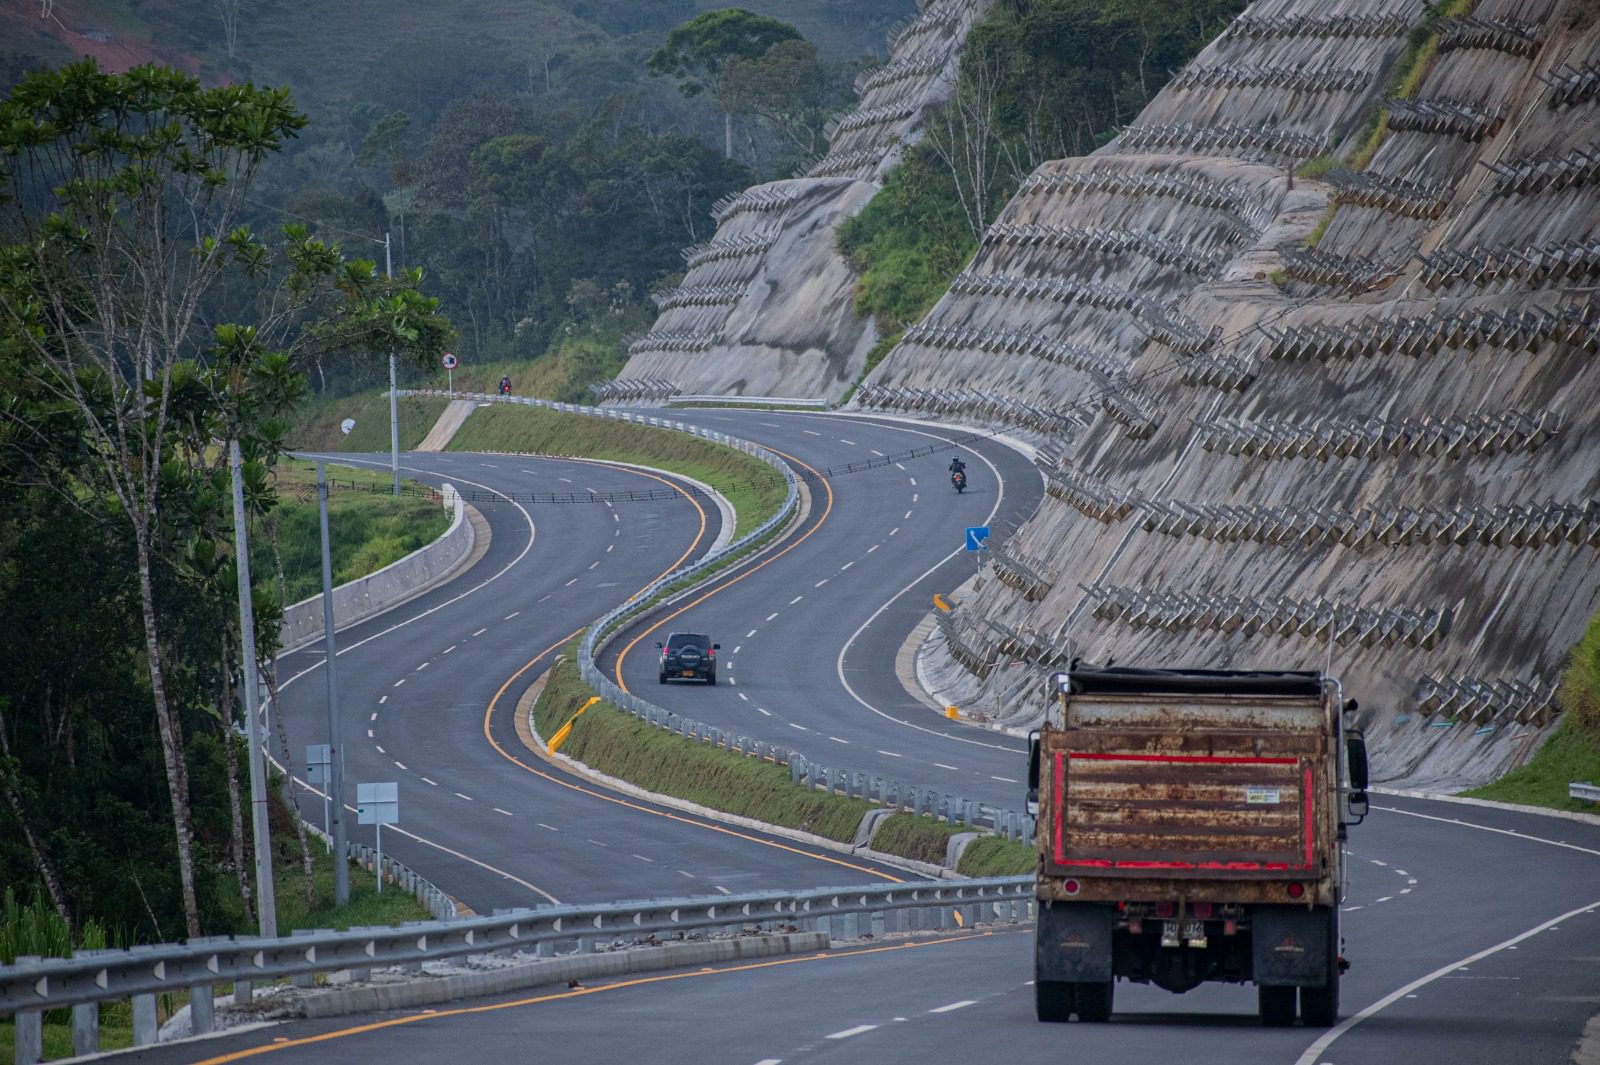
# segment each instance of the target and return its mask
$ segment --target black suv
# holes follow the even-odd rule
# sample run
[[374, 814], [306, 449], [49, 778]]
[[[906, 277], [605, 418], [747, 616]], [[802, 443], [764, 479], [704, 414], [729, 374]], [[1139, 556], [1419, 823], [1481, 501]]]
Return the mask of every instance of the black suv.
[[721, 644], [712, 643], [708, 635], [693, 633], [671, 633], [664, 644], [659, 642], [655, 645], [662, 650], [659, 668], [659, 682], [663, 684], [674, 678], [699, 678], [711, 685], [716, 685], [716, 653]]

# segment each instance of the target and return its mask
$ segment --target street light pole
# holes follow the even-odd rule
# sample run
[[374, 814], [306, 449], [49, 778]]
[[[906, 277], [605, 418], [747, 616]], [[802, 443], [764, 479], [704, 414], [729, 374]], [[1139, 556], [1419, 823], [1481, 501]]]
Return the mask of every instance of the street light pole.
[[238, 440], [229, 440], [230, 462], [244, 683], [246, 728], [249, 741], [248, 757], [252, 812], [252, 838], [254, 851], [259, 932], [262, 937], [277, 937], [274, 885], [272, 871], [264, 757], [264, 724], [261, 720], [257, 681], [257, 667], [246, 522], [243, 496], [241, 451]]
[[331, 799], [330, 835], [333, 841], [335, 904], [341, 906], [348, 902], [349, 882], [343, 797], [343, 744], [336, 672], [337, 652], [335, 634], [328, 510], [329, 493], [324, 461], [318, 458], [315, 462], [319, 503], [319, 517], [322, 563], [322, 583], [329, 747], [329, 764], [327, 785]]
[[[400, 477], [398, 463], [399, 450], [398, 431], [396, 369], [396, 358], [392, 350], [389, 356], [389, 372], [390, 384], [389, 399], [391, 430], [391, 459], [393, 495], [397, 497], [401, 495]], [[386, 231], [384, 242], [386, 277], [392, 280], [392, 262], [390, 233]]]

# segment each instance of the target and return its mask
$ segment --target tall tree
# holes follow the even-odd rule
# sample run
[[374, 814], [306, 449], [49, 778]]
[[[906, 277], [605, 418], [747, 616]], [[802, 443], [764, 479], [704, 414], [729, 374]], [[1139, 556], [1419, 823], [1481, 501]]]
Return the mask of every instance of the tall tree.
[[648, 69], [654, 74], [674, 77], [685, 96], [694, 96], [709, 90], [717, 100], [724, 116], [725, 158], [733, 158], [732, 117], [736, 109], [736, 97], [730, 95], [730, 61], [758, 59], [780, 42], [804, 39], [799, 31], [785, 22], [738, 8], [726, 8], [703, 13], [671, 30], [664, 43], [647, 60]]
[[[122, 75], [103, 74], [91, 60], [25, 78], [0, 108], [0, 229], [14, 241], [0, 247], [0, 341], [22, 356], [31, 403], [0, 409], [5, 428], [22, 446], [70, 431], [88, 457], [56, 489], [65, 497], [110, 497], [131, 539], [148, 679], [171, 806], [185, 925], [190, 936], [202, 932], [192, 849], [192, 816], [182, 717], [168, 675], [173, 648], [164, 628], [157, 569], [173, 552], [172, 538], [196, 533], [168, 517], [199, 471], [220, 467], [220, 443], [239, 438], [259, 463], [281, 448], [279, 416], [295, 395], [294, 353], [315, 346], [345, 350], [376, 333], [408, 353], [449, 333], [432, 303], [412, 290], [413, 275], [390, 291], [366, 261], [349, 262], [301, 229], [286, 228], [280, 257], [237, 222], [260, 164], [307, 123], [283, 90], [236, 86], [207, 89], [188, 75], [160, 67], [138, 67]], [[220, 320], [229, 311], [249, 317], [249, 326]]]

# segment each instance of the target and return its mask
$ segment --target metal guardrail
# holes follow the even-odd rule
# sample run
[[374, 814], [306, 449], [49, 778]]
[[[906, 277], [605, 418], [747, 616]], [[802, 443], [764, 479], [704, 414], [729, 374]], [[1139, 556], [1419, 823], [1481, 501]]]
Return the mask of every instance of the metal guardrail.
[[1593, 802], [1600, 802], [1600, 785], [1581, 782], [1570, 782], [1569, 787], [1569, 798], [1584, 799]]
[[365, 979], [376, 966], [413, 966], [426, 961], [532, 948], [538, 955], [593, 951], [600, 942], [711, 932], [758, 933], [781, 927], [823, 931], [844, 940], [902, 932], [963, 927], [995, 920], [1020, 920], [1032, 915], [1034, 877], [1018, 876], [970, 880], [842, 887], [580, 906], [549, 906], [480, 917], [274, 938], [214, 937], [181, 944], [81, 952], [70, 958], [19, 958], [15, 965], [0, 967], [0, 1015], [15, 1014], [17, 1062], [38, 1060], [42, 1011], [74, 1007], [74, 1031], [98, 1032], [98, 1004], [133, 999], [136, 1046], [155, 1042], [155, 994], [189, 990], [196, 1035], [212, 1027], [214, 984], [231, 982], [237, 987], [285, 977], [312, 984], [316, 974], [346, 971]]

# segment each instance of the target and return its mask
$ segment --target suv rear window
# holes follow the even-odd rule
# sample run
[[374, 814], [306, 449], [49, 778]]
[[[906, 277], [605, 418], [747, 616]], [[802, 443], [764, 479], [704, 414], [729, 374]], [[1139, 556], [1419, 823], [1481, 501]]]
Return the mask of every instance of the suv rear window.
[[670, 636], [668, 642], [668, 649], [674, 651], [687, 647], [706, 647], [709, 643], [709, 637], [700, 634], [684, 633]]

